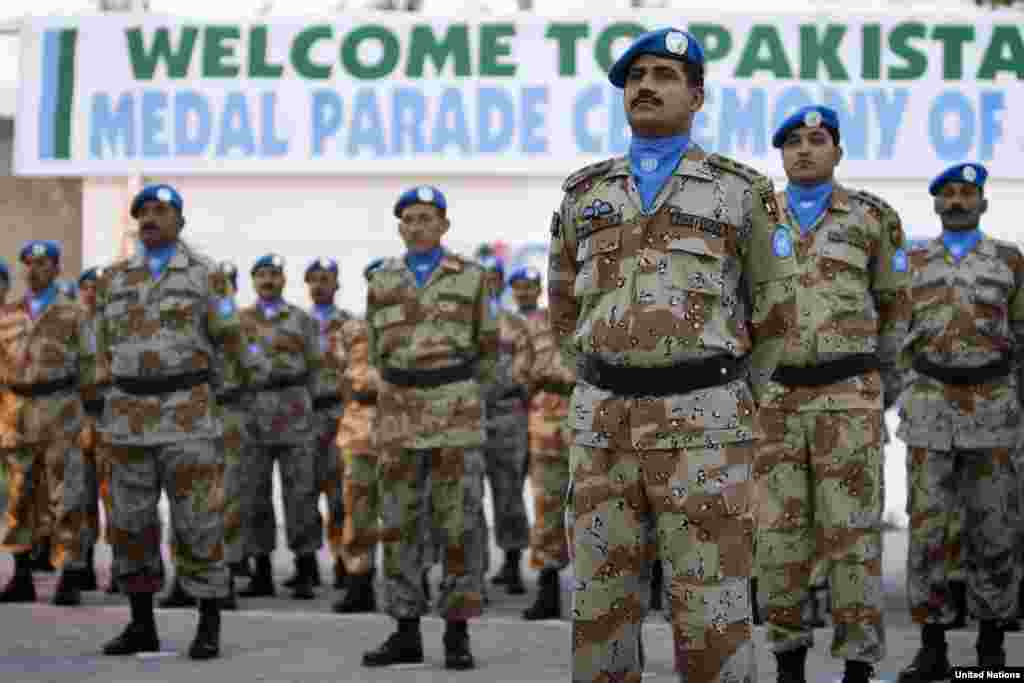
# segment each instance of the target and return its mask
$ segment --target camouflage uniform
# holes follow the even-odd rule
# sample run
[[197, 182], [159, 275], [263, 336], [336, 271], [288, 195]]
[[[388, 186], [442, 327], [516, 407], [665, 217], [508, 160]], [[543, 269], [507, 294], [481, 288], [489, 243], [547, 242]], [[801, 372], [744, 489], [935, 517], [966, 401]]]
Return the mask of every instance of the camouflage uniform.
[[[388, 613], [397, 619], [420, 617], [427, 609], [421, 585], [425, 547], [422, 496], [431, 496], [432, 526], [445, 530], [444, 578], [438, 601], [439, 612], [448, 620], [463, 620], [481, 615], [482, 544], [487, 542], [479, 523], [482, 504], [478, 482], [484, 441], [483, 406], [480, 384], [493, 381], [498, 339], [497, 321], [489, 314], [482, 269], [458, 256], [447, 252], [423, 286], [418, 288], [413, 274], [401, 258], [385, 259], [381, 265], [367, 273], [370, 359], [382, 375], [378, 407], [378, 447], [380, 451], [381, 537]], [[423, 387], [422, 374], [454, 367], [466, 369], [466, 378]]]
[[946, 624], [954, 620], [954, 606], [949, 594], [947, 567], [958, 553], [950, 533], [958, 514], [962, 514], [963, 563], [967, 582], [968, 608], [980, 620], [1011, 619], [1017, 612], [1017, 591], [1022, 575], [1019, 560], [1019, 463], [1014, 461], [1021, 437], [1021, 379], [1016, 372], [999, 372], [969, 384], [941, 381], [931, 376], [944, 369], [961, 369], [968, 379], [979, 376], [979, 367], [1012, 358], [1024, 346], [1024, 258], [1017, 246], [985, 236], [957, 263], [947, 254], [941, 236], [912, 254], [913, 288], [913, 317], [901, 361], [909, 373], [901, 402], [899, 436], [908, 446], [908, 508], [911, 529], [908, 568], [908, 597], [914, 622], [924, 624]]
[[[563, 187], [566, 195], [553, 221], [548, 284], [551, 324], [568, 366], [579, 369], [567, 419], [574, 432], [567, 517], [576, 576], [573, 606], [573, 681], [639, 680], [643, 665], [641, 626], [648, 605], [651, 562], [660, 557], [664, 570], [674, 634], [677, 672], [689, 672], [692, 681], [756, 679], [748, 587], [751, 568], [754, 525], [750, 512], [755, 441], [761, 432], [752, 391], [770, 375], [786, 329], [794, 323], [794, 261], [784, 250], [773, 256], [773, 245], [791, 245], [791, 230], [775, 224], [778, 214], [771, 182], [754, 171], [692, 144], [646, 213], [626, 157], [591, 165], [568, 178]], [[673, 394], [665, 370], [686, 382], [703, 373], [705, 389]], [[627, 396], [595, 386], [593, 375], [607, 387], [612, 374], [635, 383]], [[661, 381], [657, 397], [649, 385]]]
[[267, 319], [259, 304], [241, 310], [241, 321], [252, 383], [247, 388], [251, 393], [245, 404], [247, 416], [246, 430], [250, 438], [246, 442], [244, 459], [245, 485], [249, 493], [244, 503], [250, 510], [245, 514], [247, 545], [255, 555], [270, 555], [276, 546], [276, 522], [272, 502], [273, 463], [276, 458], [280, 470], [287, 542], [296, 556], [314, 555], [323, 543], [322, 521], [318, 510], [314, 445], [314, 419], [312, 397], [323, 360], [317, 323], [299, 307], [284, 303], [272, 319]]
[[[30, 552], [34, 543], [56, 531], [50, 558], [59, 567], [80, 550], [85, 522], [85, 506], [80, 502], [79, 480], [84, 474], [78, 440], [82, 419], [82, 406], [75, 382], [89, 367], [83, 367], [82, 312], [77, 303], [58, 292], [45, 311], [34, 321], [30, 315], [27, 301], [3, 305], [0, 309], [0, 381], [4, 386], [0, 396], [0, 447], [8, 469], [6, 528], [1, 548], [15, 554]], [[71, 495], [65, 502], [65, 470], [68, 465], [76, 482]]]
[[228, 573], [223, 563], [224, 457], [216, 442], [222, 435], [222, 425], [217, 418], [210, 376], [217, 354], [224, 354], [223, 387], [228, 390], [245, 382], [245, 371], [240, 361], [241, 339], [239, 321], [224, 274], [190, 247], [178, 241], [176, 251], [159, 277], [153, 278], [141, 253], [106, 269], [99, 282], [97, 312], [98, 378], [114, 381], [106, 400], [101, 430], [109, 437], [112, 468], [113, 520], [110, 531], [120, 586], [129, 594], [158, 592], [165, 576], [160, 553], [161, 528], [157, 507], [161, 487], [168, 495], [176, 547], [175, 573], [185, 590], [197, 599], [224, 598], [228, 591]]

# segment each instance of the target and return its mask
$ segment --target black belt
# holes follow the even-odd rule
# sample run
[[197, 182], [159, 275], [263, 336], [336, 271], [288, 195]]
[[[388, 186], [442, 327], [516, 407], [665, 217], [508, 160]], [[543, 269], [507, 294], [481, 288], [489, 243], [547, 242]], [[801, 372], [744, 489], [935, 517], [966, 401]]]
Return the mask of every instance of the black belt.
[[74, 388], [77, 383], [77, 376], [69, 376], [61, 379], [46, 382], [27, 384], [10, 384], [6, 386], [11, 392], [23, 398], [36, 398], [43, 397]]
[[517, 399], [525, 402], [528, 398], [527, 390], [523, 387], [516, 387], [506, 391], [506, 392], [490, 400], [493, 402], [497, 402], [514, 399]]
[[210, 382], [210, 372], [207, 370], [190, 373], [187, 373], [165, 378], [152, 378], [118, 377], [114, 378], [114, 385], [120, 390], [126, 393], [139, 396], [152, 396], [177, 392], [195, 387]]
[[447, 367], [427, 370], [411, 370], [388, 367], [381, 368], [380, 375], [388, 383], [403, 387], [433, 388], [460, 381], [473, 379], [477, 372], [477, 365], [475, 360]]
[[574, 390], [574, 385], [572, 384], [560, 382], [545, 382], [537, 385], [536, 390], [541, 392], [545, 392], [562, 396], [571, 396]]
[[272, 378], [266, 382], [253, 387], [252, 391], [258, 392], [279, 391], [290, 388], [307, 385], [309, 378], [308, 374], [302, 374], [302, 375]]
[[363, 405], [370, 405], [368, 406], [376, 405], [378, 396], [376, 391], [364, 391], [360, 392], [352, 392], [349, 399]]
[[814, 366], [778, 366], [772, 376], [772, 380], [781, 384], [792, 387], [812, 387], [823, 386], [868, 373], [880, 369], [880, 362], [876, 355], [870, 354], [856, 354]]
[[92, 399], [83, 401], [83, 407], [86, 414], [92, 417], [99, 417], [102, 415], [105, 403], [103, 399]]
[[316, 397], [313, 401], [313, 410], [316, 412], [328, 410], [342, 404], [342, 397], [338, 395]]
[[663, 396], [685, 394], [693, 391], [726, 384], [742, 376], [745, 371], [744, 359], [721, 355], [703, 361], [658, 367], [627, 367], [611, 365], [593, 356], [584, 357], [580, 375], [589, 384], [621, 396]]
[[922, 356], [917, 356], [913, 362], [914, 370], [945, 384], [956, 385], [974, 385], [983, 384], [1009, 375], [1012, 370], [1012, 361], [1010, 356], [1005, 356], [1001, 359], [978, 367], [945, 367], [934, 364]]

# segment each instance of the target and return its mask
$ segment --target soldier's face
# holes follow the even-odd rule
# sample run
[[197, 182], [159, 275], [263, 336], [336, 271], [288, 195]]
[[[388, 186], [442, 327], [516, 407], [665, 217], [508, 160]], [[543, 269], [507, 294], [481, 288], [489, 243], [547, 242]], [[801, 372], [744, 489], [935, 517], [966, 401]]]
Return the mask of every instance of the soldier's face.
[[335, 273], [322, 270], [315, 270], [307, 275], [306, 280], [311, 300], [318, 305], [326, 305], [332, 303], [338, 288], [337, 277]]
[[264, 267], [256, 270], [253, 274], [253, 284], [259, 297], [265, 300], [271, 300], [276, 299], [281, 296], [286, 280], [285, 276], [279, 269], [268, 267]]
[[690, 85], [683, 63], [677, 60], [642, 54], [633, 61], [627, 74], [624, 90], [624, 104], [630, 126], [634, 133], [646, 137], [660, 137], [688, 133], [692, 126], [693, 116], [702, 108], [704, 101], [704, 89]]
[[40, 292], [48, 288], [54, 281], [59, 272], [59, 268], [56, 261], [45, 255], [39, 256], [28, 256], [23, 262], [26, 269], [26, 282], [29, 289], [35, 292]]
[[172, 205], [156, 200], [151, 200], [144, 203], [140, 208], [136, 217], [139, 228], [139, 237], [146, 249], [154, 249], [169, 245], [176, 241], [183, 225], [183, 222], [176, 209]]
[[790, 132], [783, 142], [782, 157], [784, 168], [789, 181], [799, 185], [814, 185], [833, 179], [835, 169], [842, 157], [842, 148], [835, 144], [832, 136], [826, 128], [820, 126], [811, 128], [802, 126]]
[[489, 271], [485, 273], [485, 284], [489, 293], [492, 297], [496, 297], [501, 294], [503, 287], [503, 281], [502, 274], [497, 271]]
[[516, 304], [520, 309], [536, 307], [541, 294], [541, 284], [525, 280], [517, 280], [511, 286]]
[[81, 283], [79, 289], [81, 301], [90, 308], [95, 306], [96, 302], [97, 285], [94, 280], [88, 280]]
[[415, 203], [408, 206], [401, 212], [399, 224], [399, 232], [408, 250], [414, 253], [421, 253], [428, 252], [440, 245], [442, 237], [451, 225], [441, 209], [431, 204], [421, 203]]
[[987, 211], [988, 203], [979, 188], [972, 183], [960, 182], [948, 182], [940, 189], [939, 193], [935, 198], [935, 209], [939, 216], [944, 229], [954, 231], [972, 230], [978, 226], [981, 216]]

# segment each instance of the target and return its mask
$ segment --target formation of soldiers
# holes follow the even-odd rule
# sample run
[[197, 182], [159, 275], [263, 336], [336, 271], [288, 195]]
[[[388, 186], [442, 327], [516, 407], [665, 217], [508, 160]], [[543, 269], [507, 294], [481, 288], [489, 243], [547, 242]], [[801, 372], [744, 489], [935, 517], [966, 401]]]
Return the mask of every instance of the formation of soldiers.
[[[238, 597], [275, 595], [271, 563], [278, 528], [271, 499], [273, 462], [281, 473], [287, 543], [295, 558], [292, 597], [310, 600], [321, 581], [316, 556], [327, 533], [341, 613], [376, 610], [376, 555], [380, 546], [383, 609], [396, 620], [396, 632], [362, 659], [368, 668], [424, 661], [420, 621], [432, 600], [425, 572], [440, 561], [444, 576], [433, 602], [444, 621], [445, 667], [473, 669], [468, 623], [485, 609], [489, 542], [482, 502], [485, 479], [493, 491], [495, 538], [505, 560], [493, 583], [523, 594], [522, 551], [540, 574], [538, 595], [524, 619], [560, 617], [560, 570], [574, 567], [572, 681], [640, 681], [644, 663], [641, 623], [649, 608], [667, 604], [682, 680], [756, 681], [751, 627], [763, 619], [781, 683], [803, 683], [814, 628], [807, 609], [821, 584], [831, 587], [832, 656], [845, 662], [844, 682], [866, 683], [886, 654], [881, 581], [884, 412], [898, 405], [909, 454], [909, 602], [923, 645], [900, 682], [940, 681], [950, 675], [945, 632], [964, 623], [964, 606], [978, 622], [978, 665], [1005, 666], [1004, 634], [1016, 618], [1023, 573], [1020, 554], [1021, 352], [1024, 347], [1024, 257], [1018, 247], [981, 233], [987, 171], [981, 164], [955, 164], [929, 186], [943, 231], [936, 239], [908, 246], [897, 212], [886, 201], [835, 180], [842, 152], [839, 117], [826, 106], [805, 106], [781, 123], [773, 138], [789, 182], [782, 192], [756, 170], [702, 149], [690, 139], [691, 121], [704, 102], [704, 55], [694, 36], [670, 27], [640, 36], [613, 66], [608, 79], [621, 90], [633, 137], [628, 155], [590, 166], [570, 176], [551, 224], [547, 311], [538, 308], [543, 277], [529, 266], [507, 274], [499, 258], [466, 259], [441, 246], [449, 227], [447, 198], [436, 186], [418, 186], [400, 195], [392, 210], [408, 253], [368, 265], [365, 320], [334, 307], [340, 274], [336, 261], [318, 258], [304, 272], [313, 306], [309, 312], [283, 300], [285, 261], [271, 253], [251, 265], [256, 304], [236, 308], [237, 268], [211, 262], [182, 240], [185, 201], [168, 185], [147, 186], [131, 203], [144, 249], [132, 258], [79, 277], [79, 303], [55, 283], [62, 253], [55, 242], [31, 241], [20, 254], [29, 290], [25, 300], [0, 307], [0, 442], [8, 471], [8, 522], [3, 547], [15, 555], [16, 571], [0, 602], [35, 600], [32, 571], [50, 563], [63, 568], [53, 602], [73, 606], [96, 584], [93, 554], [102, 503], [114, 552], [113, 583], [131, 602], [131, 622], [103, 651], [113, 656], [159, 649], [152, 599], [165, 581], [157, 503], [163, 490], [170, 502], [175, 583], [164, 606], [197, 605], [201, 617], [189, 656], [202, 660], [219, 654], [220, 609], [238, 607]], [[531, 528], [522, 492], [528, 478], [535, 506]], [[510, 287], [517, 311], [496, 303]]]

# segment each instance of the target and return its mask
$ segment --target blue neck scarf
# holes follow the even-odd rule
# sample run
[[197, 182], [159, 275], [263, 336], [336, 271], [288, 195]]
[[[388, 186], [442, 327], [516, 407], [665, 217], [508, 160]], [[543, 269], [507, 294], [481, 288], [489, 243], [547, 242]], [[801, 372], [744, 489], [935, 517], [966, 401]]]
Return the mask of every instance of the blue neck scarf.
[[786, 192], [790, 209], [796, 217], [801, 229], [801, 235], [805, 235], [830, 205], [834, 184], [831, 180], [817, 185], [809, 186], [802, 186], [791, 183], [787, 185]]
[[416, 279], [417, 287], [423, 287], [433, 272], [440, 263], [444, 253], [442, 247], [437, 247], [427, 252], [422, 253], [408, 252], [405, 257], [406, 264], [414, 274]]
[[153, 278], [155, 279], [160, 277], [169, 262], [176, 253], [177, 249], [176, 243], [153, 249], [144, 249], [144, 256], [148, 268]]
[[982, 237], [981, 229], [976, 227], [975, 229], [964, 231], [954, 231], [944, 230], [942, 236], [943, 242], [947, 251], [953, 258], [955, 262], [958, 262], [964, 257], [972, 251]]
[[276, 297], [272, 299], [266, 299], [260, 298], [258, 302], [265, 317], [269, 319], [275, 317], [285, 305], [281, 297]]
[[643, 208], [645, 212], [650, 210], [657, 196], [673, 173], [690, 145], [690, 135], [677, 135], [668, 137], [648, 138], [632, 136], [629, 152], [630, 168], [642, 201]]
[[41, 316], [56, 297], [58, 290], [55, 283], [51, 283], [45, 290], [38, 294], [29, 292], [28, 297], [28, 302], [30, 314], [33, 319], [37, 319]]
[[334, 304], [315, 304], [312, 313], [315, 318], [322, 323], [328, 320], [334, 312], [336, 310]]

